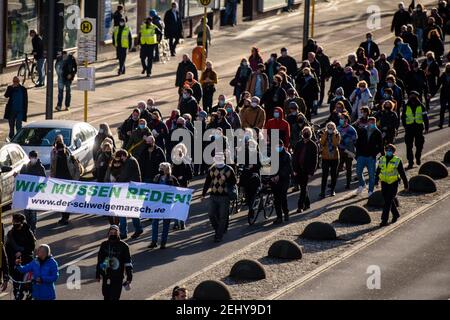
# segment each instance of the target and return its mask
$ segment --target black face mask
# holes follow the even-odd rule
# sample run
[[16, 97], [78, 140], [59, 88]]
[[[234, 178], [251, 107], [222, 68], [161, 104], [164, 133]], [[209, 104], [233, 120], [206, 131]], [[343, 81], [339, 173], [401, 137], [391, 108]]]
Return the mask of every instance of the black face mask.
[[108, 239], [111, 241], [118, 241], [119, 239], [120, 238], [116, 235], [110, 235]]
[[13, 229], [18, 230], [23, 226], [20, 224], [13, 224]]

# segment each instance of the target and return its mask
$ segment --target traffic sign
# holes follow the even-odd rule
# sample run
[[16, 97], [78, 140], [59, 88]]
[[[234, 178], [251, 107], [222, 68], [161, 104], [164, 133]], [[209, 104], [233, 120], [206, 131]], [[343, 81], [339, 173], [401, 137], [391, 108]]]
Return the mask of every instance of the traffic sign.
[[79, 67], [78, 69], [77, 78], [78, 76], [77, 85], [77, 90], [84, 91], [95, 91], [95, 68], [93, 67]]
[[97, 37], [96, 36], [96, 19], [86, 18], [81, 20], [80, 25], [80, 32], [78, 32], [77, 42], [78, 50], [78, 61], [81, 63], [87, 62], [90, 63], [95, 62], [96, 58]]
[[205, 7], [209, 7], [214, 8], [214, 1], [212, 0], [198, 0], [198, 2], [201, 6]]

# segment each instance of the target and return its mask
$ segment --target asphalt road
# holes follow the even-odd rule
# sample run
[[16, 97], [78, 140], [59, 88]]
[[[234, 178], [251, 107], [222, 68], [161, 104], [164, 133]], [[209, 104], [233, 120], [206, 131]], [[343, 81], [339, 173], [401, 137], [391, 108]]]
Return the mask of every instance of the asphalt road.
[[[450, 218], [450, 197], [447, 197], [416, 218], [407, 222], [391, 233], [347, 259], [327, 270], [311, 280], [280, 297], [281, 300], [313, 300], [317, 299], [326, 300], [369, 300], [373, 299], [400, 300], [450, 300], [450, 225], [444, 222]], [[374, 275], [375, 268], [379, 268], [379, 287], [375, 287], [376, 281], [369, 278], [370, 290], [367, 285], [368, 278]]]
[[[244, 212], [232, 217], [229, 231], [222, 244], [214, 244], [207, 214], [207, 203], [199, 201], [201, 181], [194, 181], [190, 187], [196, 189], [187, 229], [169, 235], [168, 250], [147, 251], [151, 229], [146, 226], [144, 235], [135, 241], [128, 241], [133, 255], [135, 276], [131, 291], [123, 293], [123, 299], [144, 299], [204, 268], [218, 260], [248, 245], [274, 230], [270, 223], [261, 221], [250, 228], [247, 224]], [[69, 227], [56, 227], [55, 223], [60, 218], [56, 212], [40, 214], [39, 228], [37, 234], [40, 243], [49, 243], [61, 267], [61, 276], [57, 284], [57, 299], [102, 299], [100, 285], [94, 282], [96, 258], [99, 244], [106, 238], [107, 218], [73, 214]], [[91, 97], [95, 101], [90, 110], [90, 118], [93, 125], [106, 121], [115, 127], [127, 116], [135, 102], [154, 95], [160, 103], [163, 114], [167, 115], [176, 105], [176, 90], [173, 86], [176, 63], [172, 61], [167, 64], [155, 66], [155, 77], [149, 80], [141, 79], [140, 66], [136, 63], [127, 68], [127, 75], [123, 78], [114, 77], [115, 67], [104, 67], [98, 71], [99, 89]], [[279, 52], [280, 47], [287, 46], [293, 55], [298, 58], [301, 46], [301, 14], [297, 12], [263, 20], [243, 24], [233, 29], [225, 29], [214, 39], [210, 53], [220, 77], [218, 92], [232, 93], [228, 84], [242, 56], [248, 56], [250, 46], [261, 47], [265, 58], [272, 52]], [[390, 51], [394, 36], [389, 33], [390, 19], [387, 15], [393, 12], [397, 4], [387, 1], [335, 1], [318, 5], [317, 13], [316, 38], [330, 56], [345, 61], [343, 57], [355, 49], [364, 38], [366, 32], [367, 6], [377, 3], [383, 10], [382, 29], [374, 31], [375, 37], [379, 40], [382, 51]], [[425, 153], [448, 141], [450, 129], [436, 130], [438, 116], [435, 102], [431, 115], [431, 129], [426, 138]], [[38, 89], [31, 89], [29, 93], [32, 100], [31, 109], [31, 120], [43, 119], [43, 93]], [[81, 270], [81, 290], [68, 290], [66, 282], [74, 266]], [[73, 98], [75, 103], [71, 112], [55, 114], [66, 119], [82, 119], [81, 99], [80, 95]], [[311, 184], [312, 199], [317, 199], [320, 186], [320, 171]], [[289, 208], [295, 212], [298, 194], [290, 194], [289, 199]], [[317, 209], [331, 202], [335, 197], [312, 203], [312, 209]], [[398, 139], [400, 156], [405, 156], [402, 131]], [[318, 121], [325, 121], [329, 109], [325, 107], [320, 110]], [[342, 176], [338, 183], [337, 193], [344, 193]], [[129, 58], [130, 63], [138, 60], [136, 55]], [[5, 123], [0, 125], [0, 132], [4, 133]], [[180, 53], [189, 51], [188, 44]], [[299, 219], [299, 215], [294, 215], [292, 221]]]

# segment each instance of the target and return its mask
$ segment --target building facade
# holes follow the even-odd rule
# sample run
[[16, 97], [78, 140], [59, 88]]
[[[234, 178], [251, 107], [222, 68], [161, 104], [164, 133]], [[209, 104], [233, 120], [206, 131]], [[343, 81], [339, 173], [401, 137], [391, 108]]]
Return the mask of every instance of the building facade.
[[[112, 30], [113, 26], [112, 17], [119, 4], [125, 8], [125, 14], [132, 32], [136, 36], [140, 25], [148, 14], [151, 9], [155, 9], [163, 19], [165, 11], [171, 8], [172, 0], [53, 0], [64, 5], [64, 22], [63, 43], [65, 50], [76, 50], [79, 19], [86, 17], [97, 19], [97, 56], [100, 60], [102, 54], [112, 51]], [[13, 67], [20, 63], [24, 58], [25, 53], [32, 53], [31, 40], [28, 35], [30, 30], [35, 30], [45, 37], [46, 30], [47, 14], [45, 9], [47, 2], [51, 0], [0, 0], [0, 71], [9, 66]], [[237, 19], [238, 23], [244, 20], [252, 20], [276, 14], [286, 7], [287, 0], [238, 0]], [[191, 37], [195, 26], [200, 22], [204, 10], [197, 0], [178, 0], [185, 30], [185, 37]], [[208, 23], [212, 29], [220, 28], [226, 6], [226, 0], [214, 0], [214, 7], [208, 9]], [[293, 2], [298, 6], [301, 1], [297, 0]]]

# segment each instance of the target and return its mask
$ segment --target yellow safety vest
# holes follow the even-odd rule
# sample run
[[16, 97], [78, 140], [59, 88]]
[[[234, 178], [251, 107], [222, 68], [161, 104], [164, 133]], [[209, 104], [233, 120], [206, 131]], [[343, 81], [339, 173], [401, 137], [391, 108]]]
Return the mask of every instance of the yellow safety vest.
[[418, 124], [422, 124], [424, 123], [423, 118], [423, 113], [422, 106], [417, 106], [416, 110], [415, 115], [413, 113], [410, 105], [407, 105], [405, 114], [406, 116], [406, 124], [409, 125], [414, 123], [414, 122]]
[[152, 24], [151, 23], [147, 29], [146, 23], [141, 26], [140, 33], [141, 33], [140, 37], [140, 41], [141, 45], [148, 45], [157, 44], [156, 26]]
[[382, 156], [379, 161], [380, 173], [379, 177], [380, 181], [384, 182], [388, 184], [391, 184], [399, 180], [398, 167], [400, 163], [401, 159], [399, 157], [395, 156], [388, 162], [386, 156]]
[[[129, 41], [129, 36], [130, 30], [128, 26], [124, 26], [121, 36], [121, 47], [123, 48], [127, 48], [127, 50], [130, 46]], [[117, 39], [119, 30], [119, 27], [117, 26], [115, 27], [114, 28], [114, 40], [117, 48], [117, 43], [118, 43]]]

